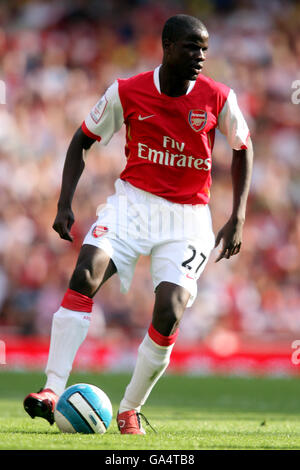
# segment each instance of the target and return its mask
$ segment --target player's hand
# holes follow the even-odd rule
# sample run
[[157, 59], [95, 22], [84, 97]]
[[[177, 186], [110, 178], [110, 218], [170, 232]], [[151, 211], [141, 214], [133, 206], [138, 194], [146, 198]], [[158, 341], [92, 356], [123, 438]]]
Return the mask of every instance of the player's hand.
[[69, 209], [58, 209], [58, 211], [54, 222], [52, 228], [59, 234], [62, 239], [72, 242], [73, 238], [71, 234], [70, 233], [71, 228], [75, 220], [73, 212], [71, 208], [67, 208]]
[[215, 247], [217, 247], [222, 240], [222, 248], [218, 257], [215, 262], [217, 262], [223, 258], [229, 259], [230, 257], [239, 253], [241, 246], [242, 242], [242, 238], [243, 222], [239, 221], [234, 221], [231, 217], [229, 220], [218, 233], [216, 238]]

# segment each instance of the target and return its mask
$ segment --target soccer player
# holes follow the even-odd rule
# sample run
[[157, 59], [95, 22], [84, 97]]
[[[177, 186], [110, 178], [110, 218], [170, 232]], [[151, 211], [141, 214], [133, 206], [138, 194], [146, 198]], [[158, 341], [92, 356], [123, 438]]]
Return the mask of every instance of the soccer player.
[[[115, 184], [115, 192], [98, 214], [98, 218], [86, 235], [68, 288], [59, 309], [53, 317], [49, 355], [46, 370], [47, 380], [43, 390], [25, 397], [24, 406], [31, 417], [40, 416], [53, 423], [53, 411], [58, 398], [64, 390], [77, 350], [87, 335], [93, 304], [93, 298], [99, 289], [114, 273], [118, 273], [123, 291], [128, 290], [139, 255], [150, 255], [155, 302], [151, 324], [138, 350], [137, 362], [130, 382], [121, 401], [117, 417], [118, 428], [122, 434], [144, 434], [140, 418], [140, 411], [155, 384], [167, 368], [178, 333], [178, 326], [185, 309], [193, 303], [197, 292], [197, 281], [206, 264], [212, 249], [221, 243], [221, 249], [216, 261], [238, 254], [240, 250], [252, 169], [253, 152], [248, 128], [237, 103], [236, 95], [232, 89], [201, 74], [208, 49], [208, 31], [199, 19], [186, 15], [176, 15], [166, 21], [162, 34], [163, 56], [162, 64], [153, 71], [142, 73], [130, 78], [115, 81], [96, 104], [74, 136], [67, 151], [56, 218], [53, 227], [63, 239], [72, 242], [70, 230], [75, 219], [71, 207], [74, 192], [85, 165], [84, 153], [96, 140], [107, 145], [113, 134], [126, 124], [126, 164]], [[224, 134], [233, 151], [231, 171], [233, 191], [232, 215], [214, 239], [209, 208], [212, 156], [216, 127]]]

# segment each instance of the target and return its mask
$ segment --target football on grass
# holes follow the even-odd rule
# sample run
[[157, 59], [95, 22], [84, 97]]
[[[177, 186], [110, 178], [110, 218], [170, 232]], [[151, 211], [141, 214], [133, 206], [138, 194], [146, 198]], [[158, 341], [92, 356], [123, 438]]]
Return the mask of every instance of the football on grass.
[[112, 417], [112, 407], [110, 399], [103, 390], [93, 385], [81, 383], [68, 387], [60, 397], [57, 403], [54, 413], [55, 422], [62, 433], [80, 433], [89, 434], [93, 433], [104, 434], [107, 430], [110, 424]]

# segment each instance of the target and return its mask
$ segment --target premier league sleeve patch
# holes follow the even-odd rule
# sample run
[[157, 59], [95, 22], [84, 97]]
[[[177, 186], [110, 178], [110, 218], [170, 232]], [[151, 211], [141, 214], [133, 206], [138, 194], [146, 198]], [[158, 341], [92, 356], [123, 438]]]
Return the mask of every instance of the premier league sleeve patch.
[[198, 132], [202, 130], [205, 126], [207, 122], [207, 112], [203, 110], [199, 109], [195, 110], [190, 110], [189, 113], [188, 120], [191, 127], [195, 132]]
[[93, 108], [90, 114], [91, 117], [96, 124], [98, 124], [104, 112], [107, 105], [107, 101], [105, 96], [103, 96], [97, 103]]

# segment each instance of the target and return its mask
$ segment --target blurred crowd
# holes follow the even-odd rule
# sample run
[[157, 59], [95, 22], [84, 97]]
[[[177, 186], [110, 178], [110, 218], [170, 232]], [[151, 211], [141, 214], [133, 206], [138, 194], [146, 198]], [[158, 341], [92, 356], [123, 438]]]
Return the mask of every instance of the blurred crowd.
[[[87, 154], [86, 167], [75, 196], [73, 207], [76, 220], [73, 229], [74, 243], [64, 241], [51, 229], [55, 216], [65, 154], [72, 135], [107, 87], [118, 77], [124, 78], [153, 68], [160, 63], [162, 54], [160, 36], [163, 23], [171, 15], [182, 12], [198, 16], [206, 25], [210, 33], [210, 45], [204, 73], [234, 88], [251, 131], [255, 154], [254, 172], [241, 253], [231, 259], [214, 263], [219, 252], [214, 252], [199, 282], [197, 299], [182, 320], [180, 341], [201, 341], [218, 330], [237, 332], [242, 337], [268, 341], [300, 337], [300, 174], [299, 167], [300, 131], [300, 105], [292, 102], [293, 82], [300, 79], [300, 5], [291, 0], [257, 1], [212, 0], [160, 1], [156, 0], [20, 1], [0, 2], [0, 78], [6, 84], [6, 104], [0, 104], [0, 329], [2, 333], [49, 335], [52, 316], [59, 306], [75, 264], [83, 237], [96, 217], [96, 209], [114, 190], [114, 182], [124, 166], [124, 129], [115, 135], [107, 147], [95, 144]], [[90, 336], [140, 338], [149, 324], [154, 300], [148, 257], [138, 261], [130, 293], [121, 295], [118, 277], [114, 276], [97, 295]], [[231, 212], [232, 194], [230, 173], [231, 151], [223, 137], [218, 133], [214, 150], [211, 210], [216, 234]]]

